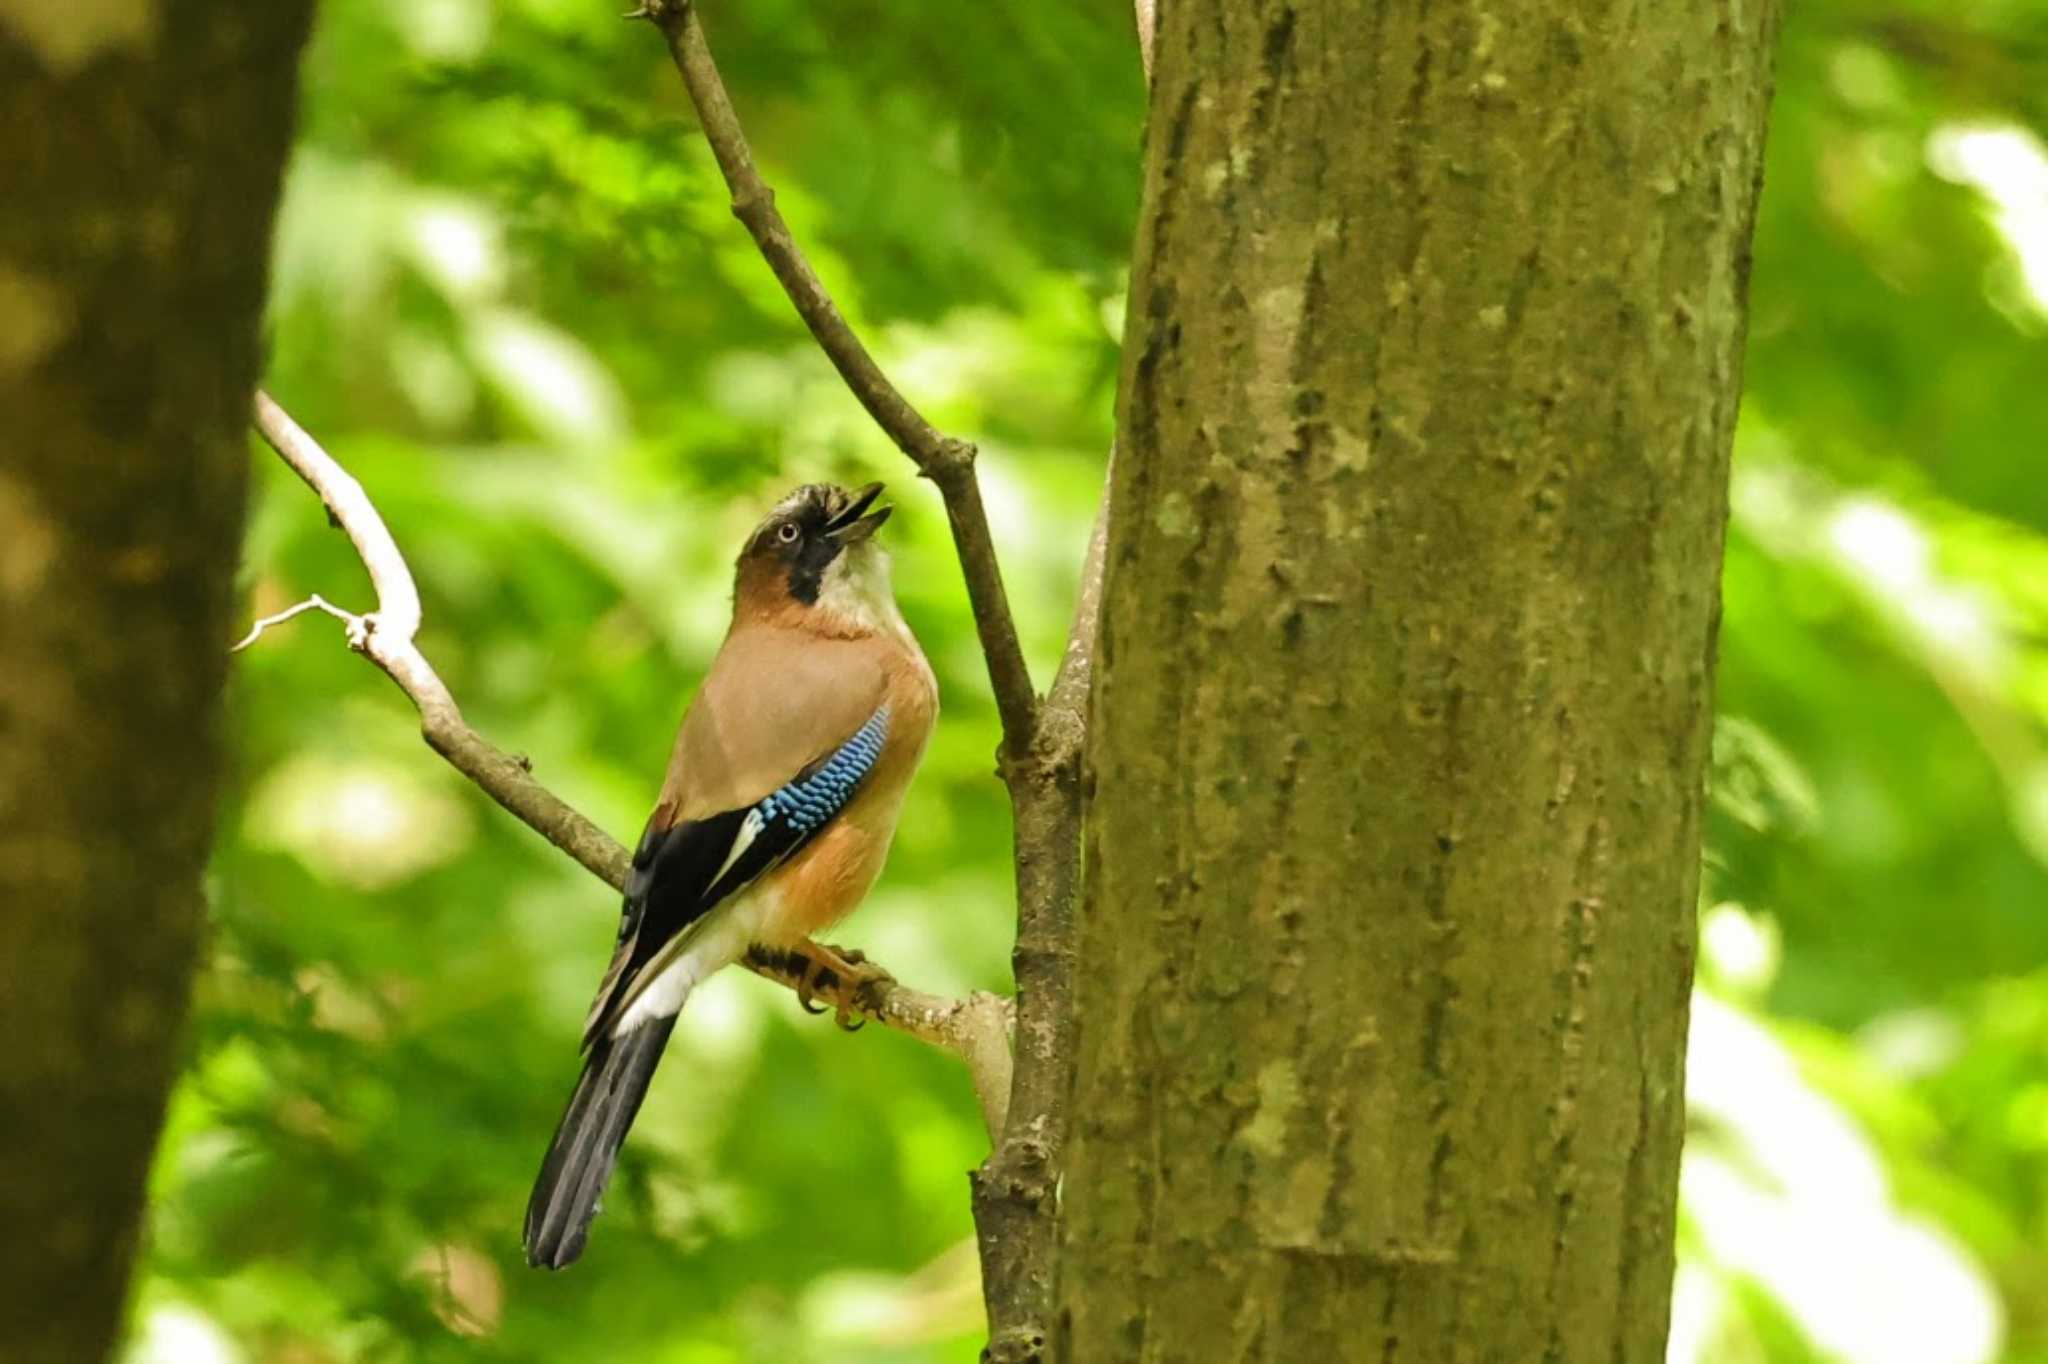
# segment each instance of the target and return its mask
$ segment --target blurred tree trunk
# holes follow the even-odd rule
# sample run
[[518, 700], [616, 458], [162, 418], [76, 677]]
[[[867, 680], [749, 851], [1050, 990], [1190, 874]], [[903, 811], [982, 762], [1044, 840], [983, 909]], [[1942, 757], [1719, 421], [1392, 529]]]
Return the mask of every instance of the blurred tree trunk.
[[0, 453], [0, 1161], [0, 1352], [8, 1364], [86, 1364], [105, 1356], [117, 1336], [142, 1213], [144, 1185], [174, 1070], [203, 913], [200, 888], [222, 751], [217, 726], [244, 501], [248, 423], [272, 218], [295, 111], [295, 67], [310, 0], [136, 0], [116, 5], [7, 0], [0, 9]]
[[1386, 5], [1355, 0], [1180, 0], [1162, 7], [1145, 196], [1130, 301], [1087, 817], [1074, 1139], [1064, 1185], [1063, 1358], [1070, 1361], [1658, 1361], [1666, 1331], [1719, 565], [1776, 6], [1723, 0], [1691, 5]]

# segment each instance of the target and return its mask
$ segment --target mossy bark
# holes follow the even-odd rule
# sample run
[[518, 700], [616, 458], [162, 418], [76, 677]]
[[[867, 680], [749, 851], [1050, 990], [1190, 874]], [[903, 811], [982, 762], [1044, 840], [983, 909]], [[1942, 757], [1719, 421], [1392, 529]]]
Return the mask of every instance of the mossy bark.
[[172, 1079], [202, 918], [201, 888], [222, 753], [218, 723], [248, 459], [247, 433], [272, 219], [295, 110], [295, 68], [311, 5], [304, 0], [69, 5], [28, 0], [0, 7], [0, 513], [0, 1356], [13, 1364], [88, 1364], [107, 1355], [119, 1331], [148, 1169]]
[[1075, 982], [1081, 1039], [1063, 1201], [1060, 1354], [1066, 1361], [1657, 1361], [1666, 1331], [1719, 569], [1776, 6], [1769, 0], [1689, 4], [1388, 4], [1357, 0], [1179, 0], [1162, 8], [1141, 226], [1130, 299], [1085, 824], [1085, 892]]

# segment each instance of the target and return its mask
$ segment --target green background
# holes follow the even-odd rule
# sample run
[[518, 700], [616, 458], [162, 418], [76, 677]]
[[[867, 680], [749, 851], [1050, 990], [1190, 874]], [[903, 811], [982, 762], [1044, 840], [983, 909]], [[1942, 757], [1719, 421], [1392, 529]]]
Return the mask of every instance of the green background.
[[[1800, 1], [1787, 18], [1753, 277], [1753, 324], [1736, 464], [1673, 1360], [1932, 1364], [2048, 1362], [2048, 224], [2048, 7], [2029, 3]], [[847, 1039], [765, 983], [729, 971], [692, 1001], [580, 1267], [551, 1277], [524, 1268], [516, 1235], [529, 1182], [576, 1069], [576, 1033], [613, 935], [615, 899], [422, 748], [405, 699], [310, 615], [239, 655], [231, 704], [236, 771], [212, 876], [211, 948], [156, 1183], [132, 1361], [969, 1361], [979, 1341], [965, 1175], [986, 1144], [964, 1076], [949, 1059], [876, 1028]], [[638, 830], [684, 702], [724, 629], [732, 549], [767, 504], [798, 480], [891, 481], [899, 595], [941, 678], [943, 719], [878, 893], [841, 934], [926, 990], [1006, 989], [1011, 897], [992, 705], [936, 496], [875, 433], [808, 341], [736, 223], [657, 35], [590, 0], [334, 0], [305, 65], [302, 131], [278, 238], [267, 385], [368, 487], [409, 556], [427, 605], [422, 643], [478, 728], [619, 837]], [[704, 22], [796, 235], [894, 375], [942, 428], [980, 441], [991, 516], [1034, 672], [1050, 680], [1107, 447], [1144, 98], [1128, 13], [1116, 4], [709, 0]], [[318, 592], [357, 610], [372, 605], [353, 552], [276, 460], [254, 449], [260, 481], [244, 575], [252, 616]]]

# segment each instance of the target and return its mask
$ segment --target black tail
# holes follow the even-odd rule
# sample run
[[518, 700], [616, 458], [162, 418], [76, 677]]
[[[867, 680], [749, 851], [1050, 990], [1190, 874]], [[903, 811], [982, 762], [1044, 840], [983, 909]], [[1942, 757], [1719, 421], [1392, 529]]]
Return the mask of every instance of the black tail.
[[601, 1037], [595, 1042], [545, 1158], [526, 1212], [523, 1232], [529, 1265], [558, 1270], [579, 1257], [623, 1139], [635, 1116], [676, 1020], [673, 1015], [644, 1023], [623, 1037]]

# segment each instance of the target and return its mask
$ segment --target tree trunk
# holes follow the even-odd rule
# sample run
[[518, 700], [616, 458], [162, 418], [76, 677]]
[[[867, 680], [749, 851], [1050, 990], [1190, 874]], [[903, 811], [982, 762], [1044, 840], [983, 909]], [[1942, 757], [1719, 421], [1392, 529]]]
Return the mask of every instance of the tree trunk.
[[1085, 837], [1086, 885], [1076, 984], [1081, 1040], [1065, 1186], [1062, 1352], [1067, 1361], [1657, 1361], [1667, 1325], [1702, 798], [1729, 451], [1739, 388], [1746, 266], [1766, 110], [1775, 3], [1390, 5], [1351, 0], [1178, 0], [1162, 7], [1144, 203], [1130, 301]]
[[0, 1358], [12, 1364], [84, 1364], [105, 1357], [119, 1330], [150, 1160], [171, 1083], [202, 917], [201, 889], [221, 753], [217, 727], [248, 461], [247, 433], [272, 218], [295, 109], [294, 72], [311, 5], [305, 0], [139, 0], [114, 6], [14, 0], [0, 5], [0, 404], [6, 435], [0, 454]]

